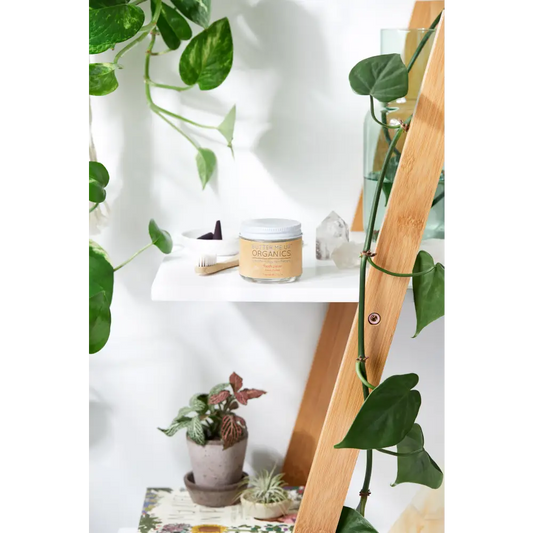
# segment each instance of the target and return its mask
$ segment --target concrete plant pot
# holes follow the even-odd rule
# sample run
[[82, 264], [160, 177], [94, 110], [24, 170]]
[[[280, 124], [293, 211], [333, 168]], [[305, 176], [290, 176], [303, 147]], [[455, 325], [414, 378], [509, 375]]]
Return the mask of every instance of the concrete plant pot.
[[247, 436], [232, 446], [224, 450], [222, 440], [208, 440], [204, 446], [199, 445], [187, 437], [187, 444], [192, 465], [192, 469], [195, 484], [200, 487], [209, 488], [225, 487], [240, 482], [243, 476], [243, 468], [246, 451], [248, 437]]
[[278, 518], [287, 514], [292, 504], [292, 499], [288, 498], [281, 502], [266, 504], [253, 502], [248, 500], [242, 495], [240, 499], [245, 514], [249, 517], [262, 520], [266, 520]]

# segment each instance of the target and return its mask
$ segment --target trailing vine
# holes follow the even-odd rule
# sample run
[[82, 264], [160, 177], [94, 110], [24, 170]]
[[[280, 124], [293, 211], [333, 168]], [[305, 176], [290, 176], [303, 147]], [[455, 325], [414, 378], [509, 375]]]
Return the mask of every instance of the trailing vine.
[[[391, 159], [398, 156], [396, 146], [401, 136], [408, 133], [412, 115], [404, 123], [387, 124], [383, 115], [381, 121], [377, 118], [374, 109], [374, 99], [387, 103], [403, 97], [408, 93], [408, 74], [432, 33], [428, 30], [406, 67], [397, 53], [372, 57], [359, 62], [350, 73], [349, 79], [351, 87], [357, 94], [369, 96], [371, 116], [385, 130], [395, 130], [394, 138], [387, 135], [390, 141], [377, 183], [365, 237], [364, 250], [361, 256], [358, 317], [358, 355], [355, 372], [362, 384], [364, 402], [345, 438], [335, 448], [351, 448], [366, 450], [366, 469], [357, 509], [344, 508], [337, 529], [337, 533], [348, 533], [359, 529], [369, 532], [376, 531], [364, 517], [370, 490], [374, 450], [398, 458], [398, 474], [393, 486], [406, 482], [416, 483], [437, 489], [443, 481], [442, 471], [425, 450], [422, 429], [415, 421], [421, 404], [420, 393], [414, 389], [419, 380], [416, 374], [395, 375], [390, 377], [377, 386], [372, 385], [368, 380], [365, 363], [368, 358], [365, 349], [365, 293], [367, 264], [388, 275], [399, 277], [412, 277], [417, 324], [416, 337], [425, 326], [444, 315], [444, 267], [440, 263], [435, 264], [431, 255], [424, 251], [419, 252], [412, 273], [397, 273], [385, 269], [376, 263], [371, 248], [379, 201]], [[440, 14], [431, 25], [430, 31], [436, 27], [440, 19]], [[397, 445], [397, 452], [385, 449]]]
[[[89, 0], [89, 54], [99, 54], [115, 47], [119, 43], [129, 41], [115, 56], [111, 63], [89, 63], [89, 94], [95, 96], [102, 96], [114, 92], [119, 87], [116, 72], [124, 67], [120, 63], [121, 58], [149, 36], [144, 67], [145, 96], [150, 110], [186, 139], [196, 149], [196, 163], [201, 184], [204, 189], [216, 170], [216, 154], [210, 149], [201, 147], [193, 135], [186, 133], [178, 124], [183, 123], [196, 128], [216, 130], [223, 136], [233, 154], [232, 144], [236, 113], [235, 105], [218, 126], [203, 124], [178, 114], [155, 103], [151, 89], [169, 90], [181, 93], [197, 85], [201, 91], [214, 89], [222, 84], [230, 72], [233, 61], [233, 45], [230, 24], [226, 17], [210, 24], [211, 0], [171, 0], [172, 6], [160, 0], [151, 0], [151, 20], [144, 26], [145, 15], [143, 10], [138, 6], [147, 0]], [[184, 85], [176, 86], [154, 81], [150, 76], [150, 66], [152, 58], [176, 51], [183, 41], [189, 41], [179, 60], [179, 72]], [[201, 27], [202, 31], [194, 36], [188, 20]], [[167, 48], [155, 52], [158, 40], [162, 40]]]

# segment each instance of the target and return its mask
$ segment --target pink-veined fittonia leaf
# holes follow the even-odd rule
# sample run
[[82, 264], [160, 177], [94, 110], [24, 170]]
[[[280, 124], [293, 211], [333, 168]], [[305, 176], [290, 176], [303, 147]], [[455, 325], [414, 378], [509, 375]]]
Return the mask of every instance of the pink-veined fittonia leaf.
[[234, 392], [238, 392], [241, 388], [243, 384], [243, 381], [241, 377], [234, 372], [230, 375], [229, 381], [231, 386]]
[[223, 418], [221, 428], [221, 436], [224, 444], [223, 448], [225, 449], [230, 447], [240, 440], [242, 436], [243, 432], [243, 428], [237, 421], [235, 415], [225, 415]]
[[209, 404], [212, 405], [218, 404], [226, 400], [230, 395], [229, 391], [225, 390], [224, 390], [216, 394], [209, 397]]
[[235, 397], [239, 403], [243, 404], [247, 406], [248, 400], [258, 398], [267, 392], [261, 390], [255, 389], [244, 389], [241, 391], [235, 393]]

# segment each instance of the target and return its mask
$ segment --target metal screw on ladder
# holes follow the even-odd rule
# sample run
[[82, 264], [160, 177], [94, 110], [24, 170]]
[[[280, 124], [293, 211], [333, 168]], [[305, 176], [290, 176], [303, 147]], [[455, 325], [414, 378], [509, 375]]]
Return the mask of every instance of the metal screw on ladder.
[[380, 323], [381, 319], [380, 315], [377, 313], [372, 313], [368, 316], [368, 320], [371, 325], [377, 325]]

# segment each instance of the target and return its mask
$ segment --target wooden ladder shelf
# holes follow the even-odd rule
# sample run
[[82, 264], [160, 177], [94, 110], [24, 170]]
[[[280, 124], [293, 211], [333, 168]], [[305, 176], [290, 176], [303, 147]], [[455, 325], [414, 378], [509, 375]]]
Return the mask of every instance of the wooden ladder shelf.
[[[363, 401], [362, 386], [355, 373], [357, 353], [357, 325], [356, 304], [330, 304], [304, 396], [283, 469], [288, 483], [307, 485], [294, 531], [298, 533], [334, 533], [343, 507], [359, 451], [348, 449], [334, 449], [334, 445], [343, 439]], [[444, 12], [437, 31], [415, 111], [405, 143], [376, 248], [379, 264], [386, 269], [398, 272], [410, 272], [413, 268], [444, 161]], [[365, 321], [366, 352], [369, 356], [367, 367], [369, 381], [376, 384], [380, 381], [410, 279], [389, 276], [375, 269], [369, 270], [366, 288], [366, 309], [381, 316], [380, 324], [374, 326]], [[413, 14], [420, 13], [426, 18], [423, 25], [427, 27], [443, 6], [443, 2], [417, 2]], [[417, 19], [417, 27], [423, 26]]]

